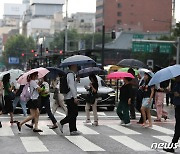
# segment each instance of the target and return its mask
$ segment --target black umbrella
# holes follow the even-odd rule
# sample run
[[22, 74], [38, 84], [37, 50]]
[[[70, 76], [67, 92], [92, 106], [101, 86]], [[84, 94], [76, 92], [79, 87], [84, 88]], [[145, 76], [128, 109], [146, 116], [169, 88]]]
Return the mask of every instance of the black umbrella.
[[134, 59], [124, 59], [120, 61], [117, 65], [119, 66], [126, 67], [139, 68], [146, 68], [146, 65], [142, 62], [138, 60]]
[[88, 68], [82, 69], [79, 71], [78, 71], [77, 75], [80, 77], [86, 77], [90, 75], [91, 74], [99, 75], [104, 74], [106, 73], [101, 69], [97, 67], [90, 67]]
[[59, 68], [55, 67], [48, 67], [46, 68], [50, 71], [47, 75], [47, 77], [52, 78], [50, 79], [55, 79], [57, 76], [62, 75], [62, 76], [66, 74], [64, 71]]

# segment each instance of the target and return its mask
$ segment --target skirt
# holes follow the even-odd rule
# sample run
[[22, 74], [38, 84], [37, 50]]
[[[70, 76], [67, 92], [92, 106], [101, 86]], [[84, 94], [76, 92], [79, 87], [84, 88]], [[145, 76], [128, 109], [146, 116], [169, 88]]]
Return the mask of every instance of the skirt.
[[144, 107], [150, 109], [152, 105], [153, 100], [152, 99], [150, 103], [148, 103], [148, 102], [150, 98], [143, 98], [142, 103], [142, 107]]

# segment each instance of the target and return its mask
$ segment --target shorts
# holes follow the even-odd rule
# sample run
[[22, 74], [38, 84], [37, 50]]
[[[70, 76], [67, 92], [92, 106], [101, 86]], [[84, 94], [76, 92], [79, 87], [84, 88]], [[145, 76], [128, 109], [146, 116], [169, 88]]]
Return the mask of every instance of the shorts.
[[38, 99], [34, 100], [29, 100], [27, 103], [28, 108], [31, 109], [38, 109], [39, 107], [39, 103]]
[[142, 107], [144, 107], [148, 109], [150, 109], [152, 105], [153, 100], [152, 99], [150, 103], [148, 103], [148, 102], [150, 98], [143, 98], [142, 103]]

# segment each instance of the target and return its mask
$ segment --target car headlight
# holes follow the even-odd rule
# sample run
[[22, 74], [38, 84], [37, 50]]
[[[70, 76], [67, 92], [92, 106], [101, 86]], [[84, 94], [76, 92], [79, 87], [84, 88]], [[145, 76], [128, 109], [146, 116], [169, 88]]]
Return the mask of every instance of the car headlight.
[[109, 96], [114, 97], [115, 96], [115, 92], [112, 92], [108, 94]]

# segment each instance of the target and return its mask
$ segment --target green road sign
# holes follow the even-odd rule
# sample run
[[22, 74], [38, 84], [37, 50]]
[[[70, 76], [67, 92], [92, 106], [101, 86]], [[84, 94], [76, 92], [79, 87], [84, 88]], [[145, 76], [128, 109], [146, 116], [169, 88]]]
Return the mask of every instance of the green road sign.
[[140, 34], [134, 34], [133, 37], [133, 39], [143, 39], [144, 37], [144, 35]]
[[145, 52], [149, 53], [156, 52], [165, 53], [169, 53], [167, 54], [171, 53], [172, 49], [172, 43], [167, 43], [151, 42], [144, 42], [138, 41], [140, 42], [133, 42], [132, 47], [132, 51], [135, 52]]

